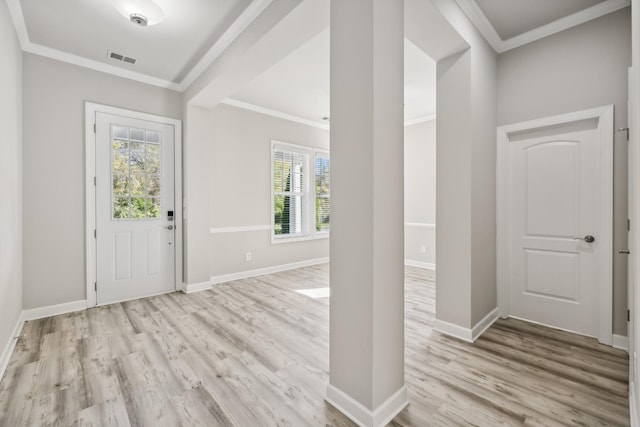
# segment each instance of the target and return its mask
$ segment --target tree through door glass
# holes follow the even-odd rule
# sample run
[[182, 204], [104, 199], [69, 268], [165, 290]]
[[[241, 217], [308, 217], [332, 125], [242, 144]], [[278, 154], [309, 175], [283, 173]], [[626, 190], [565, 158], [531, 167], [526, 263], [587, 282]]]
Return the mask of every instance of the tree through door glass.
[[161, 178], [160, 174], [161, 150], [161, 136], [159, 132], [116, 125], [111, 125], [112, 154], [111, 165], [113, 219], [159, 219], [161, 215]]

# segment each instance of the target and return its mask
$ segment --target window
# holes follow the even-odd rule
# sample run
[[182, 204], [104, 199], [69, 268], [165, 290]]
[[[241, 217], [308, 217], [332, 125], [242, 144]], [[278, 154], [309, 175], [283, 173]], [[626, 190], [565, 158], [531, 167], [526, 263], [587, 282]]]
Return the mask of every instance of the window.
[[153, 131], [113, 125], [111, 130], [112, 134], [112, 161], [111, 165], [113, 212], [113, 219], [139, 219], [160, 218], [160, 187], [161, 183], [160, 170], [160, 133]]
[[272, 140], [272, 218], [273, 224], [272, 243], [287, 241], [310, 239], [314, 237], [328, 237], [330, 216], [329, 181], [329, 156], [328, 152], [314, 151], [309, 148]]
[[315, 224], [317, 233], [328, 233], [330, 229], [330, 158], [327, 152], [316, 151], [315, 158]]
[[300, 237], [307, 236], [309, 232], [307, 219], [308, 213], [306, 206], [308, 202], [308, 174], [309, 152], [301, 147], [280, 143], [273, 143], [272, 151], [273, 209], [273, 233], [275, 238]]

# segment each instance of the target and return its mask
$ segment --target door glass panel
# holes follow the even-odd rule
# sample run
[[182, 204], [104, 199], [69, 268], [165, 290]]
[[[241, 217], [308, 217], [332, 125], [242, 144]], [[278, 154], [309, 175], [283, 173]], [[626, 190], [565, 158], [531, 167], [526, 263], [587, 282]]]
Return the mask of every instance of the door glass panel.
[[145, 172], [149, 174], [160, 174], [160, 146], [156, 144], [147, 144], [146, 149], [145, 168]]
[[144, 134], [145, 136], [145, 131], [141, 129], [130, 129], [130, 140], [133, 141], [139, 141], [143, 142], [145, 141]]
[[147, 194], [150, 196], [159, 197], [160, 195], [160, 176], [155, 175], [147, 175]]
[[115, 126], [113, 126], [113, 138], [115, 139], [119, 139], [128, 140], [129, 138], [129, 129], [125, 127]]
[[113, 178], [113, 192], [114, 196], [124, 197], [128, 196], [129, 192], [129, 177], [126, 175], [118, 174], [114, 173]]
[[144, 175], [137, 170], [133, 171], [132, 169], [130, 177], [130, 195], [135, 197], [136, 196], [145, 196]]
[[129, 218], [129, 197], [117, 197], [114, 199], [113, 208], [114, 210], [113, 215], [115, 219], [124, 219]]
[[161, 165], [161, 133], [116, 125], [112, 125], [112, 160], [111, 164], [113, 215], [113, 219], [159, 219], [161, 210], [161, 178], [159, 174]]
[[147, 199], [147, 216], [150, 218], [160, 218], [160, 198], [149, 198], [151, 199]]

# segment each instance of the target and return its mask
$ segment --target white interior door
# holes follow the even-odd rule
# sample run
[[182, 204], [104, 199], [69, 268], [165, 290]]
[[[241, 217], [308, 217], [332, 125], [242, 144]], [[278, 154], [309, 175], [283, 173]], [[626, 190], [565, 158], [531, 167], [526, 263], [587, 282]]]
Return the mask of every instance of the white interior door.
[[96, 295], [98, 305], [172, 291], [176, 289], [175, 264], [175, 197], [174, 126], [170, 125], [97, 112], [96, 117], [96, 234], [97, 278]]
[[601, 279], [598, 257], [604, 256], [599, 247], [604, 234], [600, 228], [599, 213], [601, 200], [598, 181], [600, 132], [597, 128], [597, 119], [554, 129], [512, 138], [509, 144], [510, 162], [509, 178], [510, 188], [508, 212], [510, 227], [510, 269], [509, 282], [510, 312], [512, 316], [591, 336], [599, 336], [600, 328], [599, 310]]

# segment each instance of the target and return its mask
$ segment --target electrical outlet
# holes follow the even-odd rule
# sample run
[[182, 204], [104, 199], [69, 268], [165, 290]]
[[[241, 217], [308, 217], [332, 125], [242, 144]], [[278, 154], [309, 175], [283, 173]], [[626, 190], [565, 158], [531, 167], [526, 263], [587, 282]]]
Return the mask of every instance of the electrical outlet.
[[423, 253], [423, 254], [427, 252], [426, 245], [422, 245], [420, 248], [421, 253]]
[[252, 256], [251, 252], [246, 252], [245, 257], [245, 261], [251, 261], [252, 257]]

